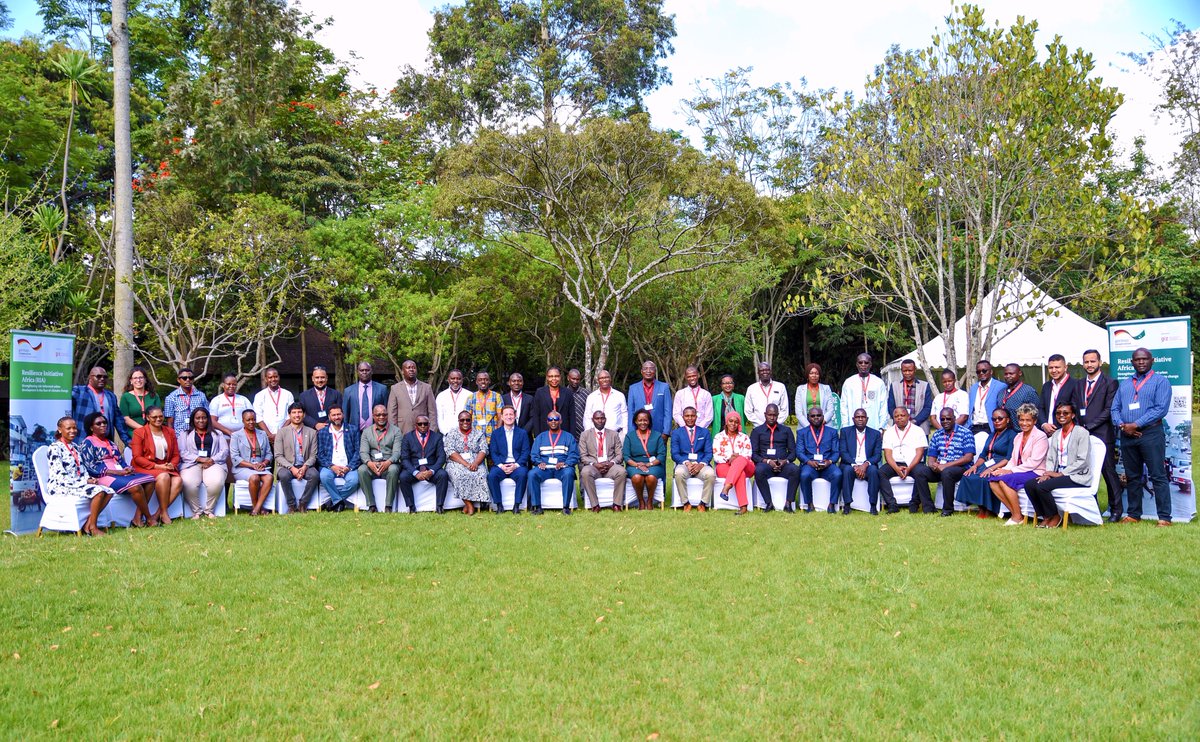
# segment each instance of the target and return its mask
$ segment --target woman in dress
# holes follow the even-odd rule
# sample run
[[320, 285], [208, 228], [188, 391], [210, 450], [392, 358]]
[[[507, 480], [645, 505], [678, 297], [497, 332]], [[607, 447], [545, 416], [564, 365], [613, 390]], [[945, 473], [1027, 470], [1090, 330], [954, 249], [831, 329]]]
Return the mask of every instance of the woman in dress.
[[457, 494], [464, 502], [464, 514], [471, 515], [485, 507], [490, 500], [490, 495], [487, 482], [487, 469], [483, 464], [489, 447], [483, 431], [473, 425], [474, 417], [471, 411], [465, 409], [457, 415], [457, 430], [444, 433], [443, 444], [447, 457], [446, 472]]
[[987, 438], [979, 455], [971, 467], [966, 470], [956, 489], [956, 500], [969, 505], [979, 506], [978, 518], [986, 518], [998, 513], [1002, 503], [991, 491], [990, 479], [995, 472], [1008, 465], [1016, 432], [1013, 428], [1009, 412], [1004, 407], [997, 407], [992, 413], [991, 419], [994, 429]]
[[[219, 498], [225, 497], [225, 486], [228, 470], [228, 447], [225, 437], [211, 428], [209, 410], [198, 407], [193, 409], [189, 419], [189, 427], [179, 442], [181, 464], [180, 475], [184, 497], [193, 514], [191, 518], [214, 517], [214, 510]], [[199, 491], [201, 483], [205, 485], [206, 495], [205, 502], [201, 502]]]
[[1013, 445], [1013, 451], [1009, 464], [994, 471], [990, 483], [991, 490], [1010, 510], [1010, 518], [1004, 525], [1022, 525], [1024, 521], [1017, 492], [1027, 482], [1040, 476], [1045, 470], [1045, 463], [1049, 448], [1048, 438], [1037, 426], [1038, 408], [1030, 403], [1026, 403], [1017, 408], [1018, 426], [1022, 432], [1016, 436]]
[[835, 403], [835, 395], [827, 384], [820, 383], [822, 368], [817, 363], [809, 363], [805, 370], [806, 384], [798, 386], [795, 393], [793, 410], [798, 416], [798, 429], [808, 428], [807, 414], [799, 415], [800, 411], [806, 411], [814, 407], [821, 407], [826, 424], [832, 425], [836, 431], [842, 427], [839, 423], [839, 405]]
[[91, 500], [89, 514], [83, 527], [84, 533], [91, 536], [106, 535], [97, 525], [98, 516], [114, 494], [112, 489], [97, 482], [95, 478], [90, 476], [83, 463], [82, 447], [76, 440], [78, 433], [77, 423], [68, 415], [58, 420], [55, 440], [48, 449], [48, 496], [77, 497]]
[[637, 498], [639, 510], [653, 510], [653, 495], [659, 482], [665, 475], [666, 446], [663, 436], [650, 430], [651, 416], [649, 411], [642, 409], [636, 412], [634, 418], [634, 431], [624, 437], [622, 456], [625, 460], [627, 474]]
[[179, 471], [180, 459], [178, 443], [173, 429], [164, 425], [165, 418], [162, 407], [152, 406], [147, 408], [145, 416], [146, 425], [134, 431], [131, 447], [133, 451], [133, 468], [138, 472], [152, 476], [156, 479], [154, 489], [158, 499], [159, 509], [152, 516], [152, 520], [160, 526], [172, 523], [168, 513], [171, 505], [181, 492], [182, 482]]
[[753, 477], [755, 466], [752, 460], [752, 447], [749, 436], [743, 431], [741, 416], [736, 412], [729, 412], [726, 417], [724, 429], [713, 439], [713, 460], [716, 464], [716, 476], [725, 480], [720, 496], [724, 501], [728, 501], [730, 491], [734, 489], [739, 507], [736, 515], [747, 513], [747, 483]]
[[151, 519], [148, 507], [148, 501], [153, 492], [154, 478], [134, 471], [131, 467], [127, 467], [108, 435], [108, 421], [104, 413], [94, 412], [85, 417], [84, 424], [89, 436], [82, 443], [84, 466], [97, 483], [111, 489], [116, 493], [127, 493], [135, 504], [136, 512], [130, 523], [131, 527], [145, 526]]
[[162, 400], [156, 393], [145, 368], [136, 365], [131, 371], [125, 390], [118, 403], [118, 408], [131, 432], [145, 425], [145, 411], [152, 406], [162, 406]]
[[254, 409], [247, 409], [241, 413], [241, 428], [232, 434], [230, 445], [230, 459], [232, 463], [235, 481], [246, 481], [251, 503], [250, 515], [255, 516], [262, 515], [265, 502], [272, 490], [273, 481], [272, 466], [272, 450], [267, 432], [258, 427], [257, 416]]

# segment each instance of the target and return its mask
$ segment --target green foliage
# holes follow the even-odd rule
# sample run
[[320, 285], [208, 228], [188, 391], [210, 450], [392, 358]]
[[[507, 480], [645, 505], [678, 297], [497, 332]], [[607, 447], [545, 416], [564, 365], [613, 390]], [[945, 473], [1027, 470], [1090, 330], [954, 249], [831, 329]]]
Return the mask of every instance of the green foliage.
[[428, 74], [406, 67], [393, 94], [401, 104], [421, 113], [425, 124], [444, 138], [457, 142], [484, 127], [506, 128], [536, 117], [542, 126], [580, 121], [595, 113], [627, 113], [641, 110], [643, 94], [671, 81], [667, 70], [658, 62], [673, 51], [669, 41], [675, 36], [674, 16], [662, 14], [662, 0], [467, 0], [461, 5], [447, 5], [436, 12], [429, 36]]
[[[7, 329], [54, 329], [55, 312], [67, 299], [75, 277], [69, 266], [53, 264], [46, 248], [24, 230], [21, 220], [14, 215], [0, 212], [0, 277], [0, 327]], [[4, 342], [0, 348], [0, 365], [9, 361], [10, 343]]]
[[7, 4], [4, 0], [0, 0], [0, 30], [6, 30], [11, 27], [13, 22], [12, 17], [8, 9]]

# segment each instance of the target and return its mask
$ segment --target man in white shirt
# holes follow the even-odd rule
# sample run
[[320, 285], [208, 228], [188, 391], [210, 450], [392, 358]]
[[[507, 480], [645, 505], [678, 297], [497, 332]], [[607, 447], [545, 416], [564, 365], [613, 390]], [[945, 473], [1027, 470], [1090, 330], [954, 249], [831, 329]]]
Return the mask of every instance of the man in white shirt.
[[619, 439], [624, 435], [626, 423], [629, 417], [625, 395], [619, 390], [612, 387], [612, 377], [608, 371], [601, 369], [597, 375], [598, 389], [589, 394], [585, 410], [585, 419], [593, 420], [595, 411], [602, 411], [606, 419], [605, 425], [607, 430], [617, 433]]
[[842, 420], [852, 420], [853, 411], [860, 408], [868, 412], [868, 426], [882, 431], [886, 427], [888, 418], [886, 386], [881, 378], [871, 373], [872, 357], [867, 353], [862, 353], [856, 359], [857, 374], [847, 379], [843, 385], [840, 399]]
[[924, 513], [936, 513], [928, 483], [934, 476], [924, 462], [924, 455], [928, 445], [928, 439], [920, 427], [910, 423], [909, 414], [905, 407], [897, 407], [893, 412], [894, 424], [883, 431], [882, 443], [885, 462], [879, 469], [880, 491], [889, 514], [900, 512], [893, 493], [891, 478], [898, 477], [902, 480], [911, 480], [913, 485], [912, 497], [909, 503], [909, 513], [916, 513], [919, 505]]
[[941, 381], [942, 391], [935, 396], [933, 408], [938, 413], [930, 415], [929, 421], [933, 429], [941, 429], [940, 417], [940, 411], [946, 408], [950, 408], [954, 410], [956, 425], [966, 425], [970, 408], [970, 398], [965, 391], [957, 388], [957, 380], [956, 375], [951, 369], [945, 369], [941, 375]]
[[758, 382], [749, 386], [745, 394], [745, 411], [747, 419], [756, 427], [765, 424], [765, 412], [768, 405], [773, 404], [777, 405], [779, 409], [779, 419], [786, 420], [789, 415], [789, 403], [785, 387], [782, 383], [772, 380], [772, 370], [770, 364], [763, 362], [758, 364], [757, 371]]
[[435, 399], [435, 405], [437, 413], [437, 429], [444, 432], [456, 430], [458, 414], [464, 410], [471, 397], [471, 393], [463, 388], [463, 373], [457, 369], [452, 369], [447, 376], [448, 388], [440, 392]]
[[358, 431], [344, 424], [344, 410], [337, 404], [330, 406], [327, 411], [329, 424], [317, 432], [319, 480], [331, 497], [331, 508], [339, 511], [345, 508], [347, 499], [359, 490], [359, 467], [362, 463], [360, 455], [360, 440]]
[[697, 366], [688, 366], [685, 372], [685, 387], [678, 390], [674, 397], [673, 404], [673, 419], [678, 427], [685, 427], [683, 412], [687, 407], [692, 407], [696, 410], [697, 418], [695, 424], [706, 429], [712, 426], [713, 412], [712, 395], [699, 385], [699, 372]]
[[280, 387], [280, 379], [278, 371], [273, 368], [268, 368], [263, 375], [266, 386], [255, 395], [253, 403], [259, 428], [266, 432], [273, 446], [278, 428], [288, 421], [288, 410], [295, 400], [293, 394], [289, 391]]

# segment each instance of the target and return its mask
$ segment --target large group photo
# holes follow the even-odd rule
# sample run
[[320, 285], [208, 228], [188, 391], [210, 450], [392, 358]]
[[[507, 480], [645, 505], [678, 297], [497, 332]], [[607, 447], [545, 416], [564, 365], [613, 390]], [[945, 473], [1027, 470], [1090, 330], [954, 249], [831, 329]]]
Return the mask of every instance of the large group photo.
[[1200, 432], [1200, 187], [1200, 11], [1186, 2], [857, 6], [645, 0], [402, 0], [390, 6], [315, 0], [0, 0], [0, 483], [8, 482], [0, 542], [0, 725], [10, 737], [615, 739], [806, 738], [1189, 738], [1200, 725], [1200, 673], [1191, 657], [1200, 584], [1194, 467]]

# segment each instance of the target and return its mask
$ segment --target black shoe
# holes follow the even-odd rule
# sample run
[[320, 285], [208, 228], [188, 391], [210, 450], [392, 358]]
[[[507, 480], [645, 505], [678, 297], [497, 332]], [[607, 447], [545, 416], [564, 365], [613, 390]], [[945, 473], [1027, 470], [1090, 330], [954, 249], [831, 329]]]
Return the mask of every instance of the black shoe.
[[795, 508], [793, 504], [789, 502], [785, 505], [783, 509], [785, 513], [790, 513], [795, 514]]
[[944, 510], [940, 512], [940, 517], [949, 517], [953, 515], [953, 511], [948, 511]]
[[775, 510], [773, 503], [768, 499], [764, 504], [763, 508], [764, 512], [771, 512]]
[[497, 514], [503, 514], [504, 510], [502, 506], [497, 506], [493, 505], [493, 512]]
[[571, 513], [571, 509], [568, 507], [564, 507], [562, 511], [564, 515], [568, 515], [568, 517]]
[[445, 514], [445, 509], [442, 507], [437, 507], [436, 509], [436, 513], [440, 515]]
[[876, 506], [871, 506], [869, 511], [871, 515], [878, 516], [879, 512]]
[[804, 511], [807, 513], [811, 513], [815, 511], [815, 508], [813, 504], [810, 503], [805, 506]]
[[372, 505], [368, 507], [368, 512], [373, 513], [377, 513], [378, 511], [376, 505]]
[[518, 515], [521, 513], [520, 508], [514, 506], [511, 511], [513, 514]]
[[900, 508], [897, 506], [890, 506], [885, 509], [888, 515], [896, 514], [900, 512]]
[[851, 509], [850, 505], [844, 505], [842, 509], [842, 514], [844, 515], [848, 515], [851, 513]]
[[918, 514], [919, 512], [919, 508], [917, 507], [909, 507], [907, 511], [911, 514]]
[[544, 513], [543, 509], [539, 506], [533, 508], [532, 513], [535, 515], [541, 515]]
[[1108, 521], [1111, 524], [1115, 524], [1120, 522], [1123, 517], [1123, 514], [1111, 514]]
[[836, 512], [836, 506], [832, 504], [830, 504], [827, 508], [827, 513], [828, 513], [832, 514]]
[[392, 513], [393, 511], [393, 507], [391, 506], [386, 506], [385, 509], [385, 513]]

